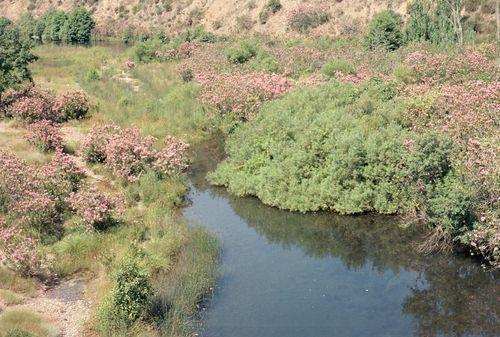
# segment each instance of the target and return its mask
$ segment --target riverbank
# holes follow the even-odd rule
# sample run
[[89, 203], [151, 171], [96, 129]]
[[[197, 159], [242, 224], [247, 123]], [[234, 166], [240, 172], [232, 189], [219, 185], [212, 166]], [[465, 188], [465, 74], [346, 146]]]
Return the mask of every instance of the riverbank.
[[[97, 193], [120, 196], [122, 204], [117, 223], [104, 230], [79, 230], [76, 217], [64, 217], [62, 237], [41, 243], [40, 250], [49, 262], [53, 280], [48, 284], [41, 283], [39, 279], [18, 277], [6, 269], [1, 269], [2, 288], [0, 322], [0, 337], [14, 329], [22, 330], [37, 336], [190, 336], [197, 330], [198, 304], [213, 288], [216, 276], [218, 256], [218, 244], [216, 239], [201, 228], [187, 226], [178, 214], [189, 185], [185, 172], [162, 178], [149, 174], [131, 182], [117, 176], [101, 163], [89, 164], [84, 156], [86, 140], [96, 124], [116, 124], [123, 128], [136, 127], [142, 135], [173, 136], [179, 139], [194, 141], [204, 136], [198, 125], [201, 114], [192, 108], [197, 106], [193, 86], [185, 85], [172, 75], [172, 71], [169, 65], [146, 66], [132, 71], [126, 67], [122, 48], [53, 46], [38, 46], [36, 52], [41, 60], [32, 67], [36, 86], [58, 94], [70, 91], [85, 91], [90, 103], [89, 116], [81, 120], [65, 123], [61, 130], [69, 159], [85, 168], [85, 182]], [[147, 312], [139, 312], [139, 320], [123, 323], [116, 318], [115, 294], [121, 282], [117, 277], [131, 262], [137, 266], [133, 269], [148, 276], [150, 291], [146, 305]], [[32, 167], [38, 167], [51, 161], [52, 154], [40, 153], [25, 140], [26, 127], [20, 122], [2, 121], [0, 131], [2, 150], [14, 153]], [[75, 299], [65, 300], [54, 298], [51, 294], [70, 287], [74, 280], [78, 280], [78, 291]], [[79, 303], [85, 303], [83, 312]], [[159, 95], [166, 101], [159, 102]], [[159, 78], [158, 71], [165, 75]], [[109, 301], [115, 304], [108, 308]], [[151, 109], [158, 112], [154, 116]], [[78, 316], [78, 321], [71, 319]]]

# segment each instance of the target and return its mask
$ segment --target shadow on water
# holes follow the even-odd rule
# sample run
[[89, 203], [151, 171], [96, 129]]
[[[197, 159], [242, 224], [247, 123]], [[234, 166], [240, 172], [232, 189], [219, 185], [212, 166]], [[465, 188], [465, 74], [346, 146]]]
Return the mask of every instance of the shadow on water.
[[223, 157], [221, 135], [194, 147], [196, 160], [191, 169], [191, 205], [183, 212], [188, 221], [200, 223], [217, 234], [222, 240], [222, 275], [206, 316], [202, 333], [206, 336], [259, 337], [284, 336], [295, 337], [348, 336], [500, 336], [499, 316], [498, 273], [484, 271], [473, 261], [466, 258], [448, 255], [423, 256], [416, 253], [414, 247], [424, 233], [416, 228], [401, 228], [394, 217], [374, 216], [342, 216], [329, 213], [298, 214], [267, 207], [255, 198], [239, 198], [231, 195], [222, 188], [211, 187], [205, 180], [206, 172], [212, 170]]

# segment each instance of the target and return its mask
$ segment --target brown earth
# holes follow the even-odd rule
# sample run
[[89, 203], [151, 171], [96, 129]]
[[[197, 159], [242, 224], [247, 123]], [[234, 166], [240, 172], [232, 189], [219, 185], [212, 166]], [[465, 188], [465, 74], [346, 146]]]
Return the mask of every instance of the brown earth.
[[[259, 23], [259, 14], [270, 0], [57, 0], [44, 1], [40, 0], [0, 0], [0, 14], [15, 20], [27, 10], [32, 10], [35, 16], [39, 16], [48, 9], [52, 7], [68, 10], [75, 6], [84, 6], [92, 12], [97, 24], [96, 28], [100, 33], [105, 34], [124, 31], [128, 27], [136, 31], [143, 31], [163, 29], [168, 32], [182, 31], [189, 27], [199, 24], [204, 25], [207, 30], [215, 31], [225, 34], [231, 34], [249, 30], [278, 36], [292, 33], [287, 28], [286, 17], [289, 10], [301, 3], [319, 4], [326, 7], [331, 16], [330, 22], [318, 28], [316, 33], [347, 34], [353, 34], [362, 31], [372, 16], [387, 7], [387, 0], [281, 0], [282, 9], [270, 17], [266, 24]], [[404, 15], [411, 0], [393, 0], [392, 5], [395, 10]], [[487, 16], [488, 22], [492, 20], [492, 15]], [[479, 7], [475, 12], [479, 13]]]

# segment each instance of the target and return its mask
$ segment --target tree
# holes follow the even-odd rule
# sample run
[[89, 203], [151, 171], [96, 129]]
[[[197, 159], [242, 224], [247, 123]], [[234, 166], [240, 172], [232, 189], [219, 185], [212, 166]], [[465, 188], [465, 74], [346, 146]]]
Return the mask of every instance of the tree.
[[365, 37], [365, 45], [370, 49], [382, 48], [388, 50], [395, 50], [399, 48], [403, 41], [403, 37], [401, 29], [402, 24], [402, 20], [401, 16], [390, 9], [384, 11], [379, 13], [373, 18], [368, 27], [368, 31]]
[[91, 32], [95, 25], [94, 21], [88, 11], [83, 8], [76, 8], [71, 11], [66, 21], [63, 29], [64, 35], [63, 39], [67, 42], [74, 43], [89, 43], [91, 36]]
[[25, 39], [26, 40], [31, 40], [34, 38], [35, 34], [35, 28], [37, 23], [33, 16], [31, 12], [26, 12], [26, 13], [22, 15], [19, 19], [16, 24], [19, 30], [21, 37]]
[[430, 39], [433, 43], [440, 44], [447, 44], [457, 42], [461, 44], [463, 43], [463, 30], [462, 26], [461, 15], [463, 4], [463, 0], [438, 0], [437, 2], [431, 30]]
[[0, 17], [0, 100], [1, 98], [1, 93], [7, 89], [25, 81], [32, 81], [31, 73], [28, 67], [29, 63], [34, 62], [37, 58], [31, 51], [32, 44], [21, 38], [20, 34], [17, 28], [14, 27], [11, 21], [3, 17]]
[[45, 22], [45, 28], [43, 34], [43, 40], [48, 41], [57, 42], [62, 40], [61, 30], [65, 23], [67, 19], [67, 14], [63, 11], [50, 10], [47, 14]]
[[428, 1], [422, 0], [415, 0], [410, 4], [409, 9], [409, 17], [407, 21], [406, 25], [404, 29], [404, 36], [406, 42], [413, 41], [424, 41], [430, 39], [431, 23], [432, 25], [431, 7]]

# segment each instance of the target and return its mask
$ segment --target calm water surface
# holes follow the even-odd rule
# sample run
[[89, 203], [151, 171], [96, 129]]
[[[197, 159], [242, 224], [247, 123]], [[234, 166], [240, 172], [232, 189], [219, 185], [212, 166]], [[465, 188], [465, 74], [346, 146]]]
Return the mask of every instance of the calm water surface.
[[201, 334], [206, 337], [251, 337], [402, 336], [500, 336], [499, 309], [499, 273], [485, 272], [472, 260], [455, 256], [421, 256], [415, 253], [414, 245], [423, 234], [413, 229], [400, 229], [394, 219], [386, 217], [349, 217], [330, 214], [296, 214], [267, 207], [254, 198], [239, 198], [229, 195], [224, 189], [209, 187], [204, 178], [207, 170], [212, 170], [221, 158], [220, 151], [209, 142], [196, 148], [198, 160], [193, 166], [191, 180], [190, 205], [184, 211], [184, 216], [190, 223], [202, 225], [215, 233], [221, 239], [222, 249], [221, 277], [204, 319]]

